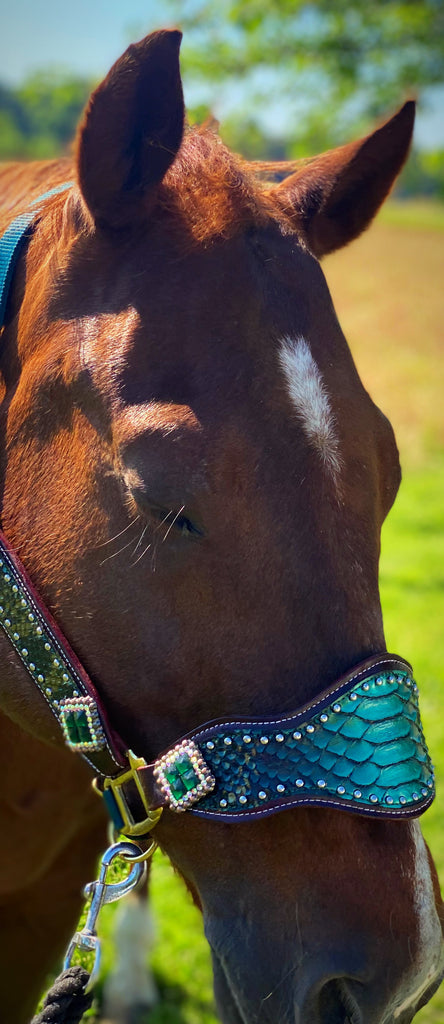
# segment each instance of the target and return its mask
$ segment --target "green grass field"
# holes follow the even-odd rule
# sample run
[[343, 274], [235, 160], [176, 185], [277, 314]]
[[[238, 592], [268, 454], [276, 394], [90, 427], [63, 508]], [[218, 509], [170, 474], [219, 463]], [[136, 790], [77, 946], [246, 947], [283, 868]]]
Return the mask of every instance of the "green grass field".
[[[443, 410], [444, 310], [442, 271], [444, 264], [444, 209], [426, 204], [392, 205], [360, 241], [326, 261], [326, 273], [341, 322], [365, 385], [395, 425], [405, 477], [397, 501], [383, 529], [381, 566], [381, 590], [388, 648], [412, 661], [421, 690], [422, 715], [438, 778], [438, 798], [423, 820], [424, 830], [444, 883], [444, 635], [443, 626], [444, 570], [443, 504], [444, 500]], [[153, 901], [159, 936], [152, 960], [163, 1003], [149, 1015], [149, 1024], [215, 1024], [209, 957], [198, 914], [165, 860], [156, 854], [153, 872]], [[421, 1024], [441, 1024], [444, 1019], [444, 987], [415, 1019]], [[110, 934], [113, 909], [104, 911], [105, 966], [108, 970], [113, 956]]]

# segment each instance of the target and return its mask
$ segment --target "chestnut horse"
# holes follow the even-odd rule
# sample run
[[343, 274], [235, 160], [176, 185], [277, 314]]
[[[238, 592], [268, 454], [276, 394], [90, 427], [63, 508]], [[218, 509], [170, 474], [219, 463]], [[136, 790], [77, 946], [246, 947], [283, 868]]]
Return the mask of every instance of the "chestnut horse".
[[[180, 33], [157, 32], [126, 51], [91, 97], [78, 137], [75, 168], [66, 160], [3, 169], [1, 231], [40, 194], [72, 178], [74, 187], [48, 199], [15, 272], [2, 339], [2, 524], [6, 535], [96, 685], [114, 726], [133, 750], [148, 761], [189, 730], [216, 716], [279, 714], [307, 702], [358, 661], [385, 649], [378, 586], [379, 529], [396, 496], [401, 473], [392, 428], [360, 383], [318, 261], [365, 229], [388, 192], [407, 155], [413, 125], [413, 103], [365, 139], [314, 158], [275, 186], [262, 184], [254, 168], [229, 153], [212, 130], [184, 130], [184, 110], [178, 60]], [[430, 997], [442, 977], [442, 907], [436, 875], [416, 822], [376, 820], [326, 808], [300, 808], [248, 823], [225, 824], [165, 811], [155, 834], [201, 908], [213, 962], [216, 1003], [223, 1024], [390, 1024], [406, 1024]], [[7, 1024], [26, 1024], [49, 970], [63, 951], [80, 911], [80, 892], [105, 841], [105, 813], [91, 789], [89, 768], [64, 747], [53, 717], [3, 634], [1, 649], [1, 948], [0, 1015]]]

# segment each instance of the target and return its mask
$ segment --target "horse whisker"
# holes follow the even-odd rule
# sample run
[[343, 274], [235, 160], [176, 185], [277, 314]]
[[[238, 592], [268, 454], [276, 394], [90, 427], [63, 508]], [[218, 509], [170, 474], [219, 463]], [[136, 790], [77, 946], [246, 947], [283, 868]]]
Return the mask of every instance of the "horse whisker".
[[139, 561], [141, 561], [147, 552], [151, 547], [151, 543], [144, 548], [144, 549], [135, 561], [131, 563], [131, 567], [133, 567], [137, 565]]
[[171, 522], [162, 540], [162, 543], [164, 543], [166, 539], [174, 525], [176, 521], [184, 510], [185, 506], [184, 504], [178, 511]]
[[100, 544], [96, 547], [101, 547], [106, 546], [114, 541], [123, 535], [129, 529], [140, 519], [140, 515], [138, 515], [122, 530], [111, 538], [105, 541]]
[[99, 563], [100, 567], [104, 565], [107, 561], [112, 559], [116, 557], [124, 551], [134, 543], [132, 538], [130, 541], [114, 553], [108, 556]]
[[132, 553], [133, 555], [134, 556], [139, 547], [148, 528], [149, 524], [147, 523], [146, 523], [142, 531], [138, 541]]
[[170, 515], [172, 515], [174, 510], [170, 509], [165, 515], [162, 520], [159, 521], [153, 532], [156, 533], [165, 523]]

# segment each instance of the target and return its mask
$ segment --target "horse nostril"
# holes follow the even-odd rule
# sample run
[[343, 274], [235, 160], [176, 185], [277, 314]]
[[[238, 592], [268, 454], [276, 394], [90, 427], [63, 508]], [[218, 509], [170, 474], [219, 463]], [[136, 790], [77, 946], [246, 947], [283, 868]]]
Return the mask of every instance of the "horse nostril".
[[345, 979], [339, 978], [335, 978], [326, 983], [322, 988], [319, 997], [319, 1024], [362, 1024], [362, 1015], [358, 1005], [355, 999], [350, 992]]

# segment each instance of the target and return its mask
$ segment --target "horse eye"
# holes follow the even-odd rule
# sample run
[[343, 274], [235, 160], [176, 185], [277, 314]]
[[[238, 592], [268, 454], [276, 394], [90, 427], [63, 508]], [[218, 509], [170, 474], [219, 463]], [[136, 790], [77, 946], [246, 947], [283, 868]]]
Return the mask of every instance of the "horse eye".
[[173, 531], [180, 534], [185, 537], [193, 537], [197, 538], [203, 536], [203, 532], [194, 522], [179, 511], [171, 510], [157, 506], [150, 506], [150, 515], [157, 520], [168, 532]]
[[184, 536], [190, 536], [199, 537], [203, 536], [202, 532], [191, 520], [186, 517], [181, 515], [176, 519], [174, 523], [174, 527]]

